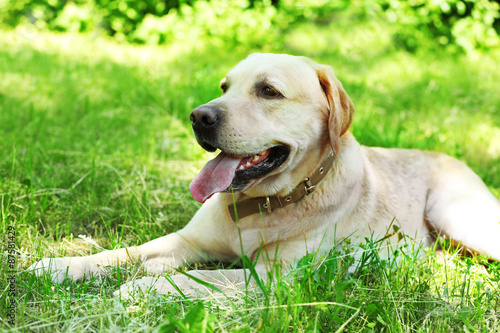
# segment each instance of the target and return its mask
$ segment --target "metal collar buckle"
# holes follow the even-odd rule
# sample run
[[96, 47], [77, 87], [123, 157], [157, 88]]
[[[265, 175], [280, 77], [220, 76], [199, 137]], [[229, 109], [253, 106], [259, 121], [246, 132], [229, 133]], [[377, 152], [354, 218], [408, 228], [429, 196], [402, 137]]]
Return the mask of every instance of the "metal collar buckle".
[[306, 195], [312, 193], [315, 187], [315, 185], [311, 185], [310, 183], [310, 179], [308, 176], [304, 181]]

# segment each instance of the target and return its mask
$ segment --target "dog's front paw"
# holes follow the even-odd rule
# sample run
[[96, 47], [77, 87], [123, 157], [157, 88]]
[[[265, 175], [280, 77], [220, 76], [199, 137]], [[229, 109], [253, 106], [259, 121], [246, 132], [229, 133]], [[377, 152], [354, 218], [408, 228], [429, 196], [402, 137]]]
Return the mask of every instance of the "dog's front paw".
[[171, 295], [191, 297], [200, 297], [205, 296], [210, 293], [210, 290], [198, 283], [190, 279], [186, 276], [180, 274], [171, 276], [168, 279], [162, 276], [158, 277], [144, 277], [140, 279], [129, 282], [121, 286], [120, 289], [114, 292], [113, 296], [122, 298], [123, 299], [127, 299], [136, 293], [145, 293], [165, 295], [169, 294]]
[[133, 295], [137, 293], [144, 294], [144, 293], [159, 294], [178, 294], [176, 290], [168, 280], [164, 277], [160, 276], [161, 277], [143, 277], [143, 278], [128, 282], [122, 285], [119, 290], [115, 291], [113, 295], [115, 297], [120, 297], [123, 299], [129, 299]]
[[27, 270], [34, 273], [38, 276], [42, 276], [44, 274], [48, 274], [54, 283], [62, 283], [67, 278], [68, 278], [74, 281], [82, 280], [86, 274], [89, 274], [85, 257], [65, 257], [63, 258], [45, 258], [30, 266]]

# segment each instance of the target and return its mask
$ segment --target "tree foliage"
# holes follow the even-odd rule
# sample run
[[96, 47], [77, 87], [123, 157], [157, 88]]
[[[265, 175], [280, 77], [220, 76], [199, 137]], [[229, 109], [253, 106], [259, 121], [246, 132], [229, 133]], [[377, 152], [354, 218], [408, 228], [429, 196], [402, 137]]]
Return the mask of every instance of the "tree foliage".
[[180, 0], [0, 0], [0, 22], [12, 27], [24, 24], [34, 25], [38, 28], [59, 31], [88, 32], [102, 31], [117, 39], [137, 43], [163, 44], [179, 40], [211, 39], [237, 45], [260, 46], [277, 40], [274, 36], [278, 35], [292, 24], [307, 21], [324, 24], [334, 21], [339, 13], [350, 14], [354, 20], [378, 19], [390, 24], [393, 29], [395, 42], [409, 50], [428, 45], [450, 45], [466, 51], [490, 48], [499, 45], [500, 19], [499, 0], [371, 0], [367, 1], [347, 0]]

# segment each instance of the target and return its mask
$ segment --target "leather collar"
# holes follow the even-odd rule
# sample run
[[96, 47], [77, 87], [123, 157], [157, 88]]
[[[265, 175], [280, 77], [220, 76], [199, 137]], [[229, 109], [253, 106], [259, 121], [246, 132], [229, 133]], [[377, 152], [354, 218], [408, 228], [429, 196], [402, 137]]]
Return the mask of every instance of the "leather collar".
[[275, 209], [282, 208], [286, 206], [299, 201], [305, 196], [311, 193], [319, 182], [323, 179], [333, 164], [335, 156], [332, 152], [322, 163], [311, 176], [306, 178], [291, 192], [285, 196], [275, 196], [257, 197], [241, 200], [228, 205], [228, 209], [233, 221], [235, 222], [248, 216], [259, 213], [266, 214], [264, 213], [270, 214]]

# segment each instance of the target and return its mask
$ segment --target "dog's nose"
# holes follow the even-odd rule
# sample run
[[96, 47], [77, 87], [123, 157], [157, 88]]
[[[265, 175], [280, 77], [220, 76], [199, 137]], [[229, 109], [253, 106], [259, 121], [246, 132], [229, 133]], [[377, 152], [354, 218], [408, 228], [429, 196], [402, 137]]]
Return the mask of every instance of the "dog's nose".
[[218, 118], [216, 110], [214, 108], [203, 105], [193, 110], [190, 116], [190, 120], [192, 121], [192, 125], [194, 130], [202, 130], [207, 129], [211, 127], [214, 127], [217, 123]]

